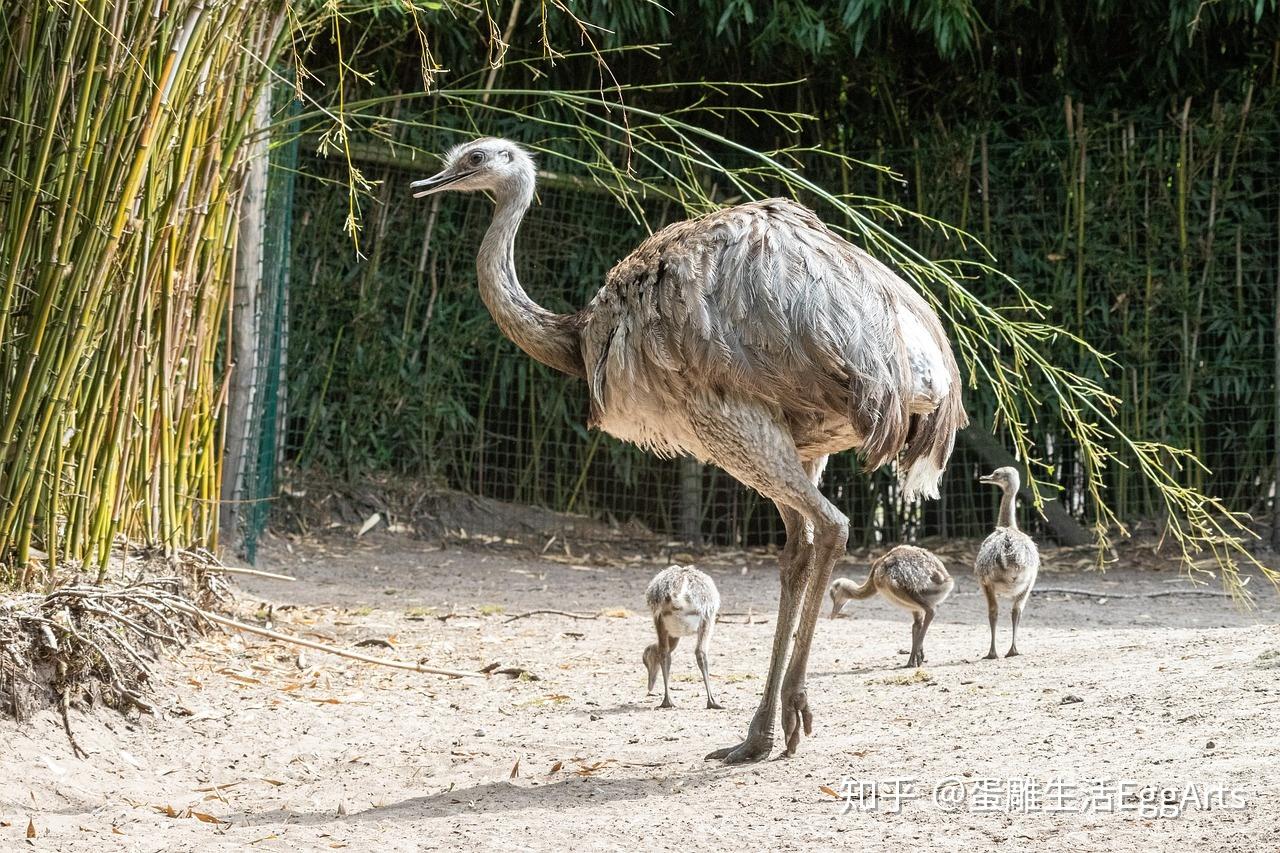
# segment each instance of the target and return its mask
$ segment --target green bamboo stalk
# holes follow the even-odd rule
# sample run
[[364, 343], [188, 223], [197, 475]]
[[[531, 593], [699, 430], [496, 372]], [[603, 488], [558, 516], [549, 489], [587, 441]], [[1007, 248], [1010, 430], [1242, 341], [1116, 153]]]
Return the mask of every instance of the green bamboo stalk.
[[208, 8], [202, 0], [177, 0], [163, 7], [93, 1], [62, 6], [22, 0], [5, 11], [0, 40], [28, 78], [20, 82], [7, 62], [0, 78], [14, 85], [0, 93], [0, 111], [15, 131], [0, 140], [0, 166], [16, 180], [2, 201], [10, 227], [0, 237], [0, 265], [6, 280], [0, 304], [0, 450], [6, 463], [0, 473], [0, 561], [12, 568], [7, 577], [25, 586], [37, 581], [29, 555], [37, 544], [50, 556], [45, 576], [53, 583], [62, 564], [97, 564], [101, 577], [119, 534], [169, 549], [215, 542], [220, 457], [216, 450], [225, 384], [217, 359], [218, 333], [229, 304], [225, 296], [243, 138], [249, 129], [239, 97], [267, 79], [259, 58], [278, 50], [282, 6], [235, 0]]

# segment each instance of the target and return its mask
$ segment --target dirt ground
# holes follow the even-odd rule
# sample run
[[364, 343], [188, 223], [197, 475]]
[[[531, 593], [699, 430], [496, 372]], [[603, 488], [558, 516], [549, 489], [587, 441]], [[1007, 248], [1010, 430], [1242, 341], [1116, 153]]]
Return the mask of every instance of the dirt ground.
[[[548, 849], [985, 849], [1006, 841], [1016, 850], [1278, 850], [1280, 770], [1274, 738], [1280, 726], [1280, 607], [1268, 590], [1251, 613], [1211, 596], [1093, 598], [1038, 594], [1027, 608], [1019, 658], [986, 662], [986, 610], [968, 572], [953, 561], [958, 586], [928, 637], [929, 662], [917, 673], [902, 670], [910, 620], [880, 599], [849, 604], [849, 618], [819, 623], [808, 679], [816, 729], [794, 758], [732, 767], [702, 760], [705, 752], [740, 740], [759, 696], [772, 636], [778, 585], [774, 561], [764, 553], [720, 552], [699, 560], [720, 587], [726, 613], [709, 654], [713, 681], [726, 710], [707, 710], [690, 648], [675, 652], [675, 710], [655, 711], [639, 656], [653, 634], [642, 591], [664, 557], [593, 559], [551, 547], [546, 554], [477, 544], [449, 547], [378, 532], [269, 544], [259, 567], [296, 574], [296, 583], [246, 579], [235, 608], [240, 617], [347, 647], [373, 639], [362, 651], [456, 668], [511, 667], [528, 675], [453, 680], [373, 666], [238, 635], [209, 635], [163, 666], [162, 716], [132, 721], [112, 713], [72, 713], [72, 723], [89, 758], [75, 759], [54, 713], [0, 728], [0, 850], [427, 850], [489, 847]], [[1131, 595], [1187, 588], [1180, 575], [1116, 567], [1099, 576], [1049, 558], [1039, 586]], [[1189, 787], [1196, 798], [1177, 817], [1141, 814], [1141, 789]], [[601, 613], [595, 620], [546, 615], [506, 621], [534, 607]], [[963, 790], [965, 802], [934, 801], [935, 787]], [[877, 783], [878, 808], [849, 800]], [[866, 567], [852, 558], [837, 573], [859, 577]], [[1018, 800], [1036, 782], [1042, 797]]]

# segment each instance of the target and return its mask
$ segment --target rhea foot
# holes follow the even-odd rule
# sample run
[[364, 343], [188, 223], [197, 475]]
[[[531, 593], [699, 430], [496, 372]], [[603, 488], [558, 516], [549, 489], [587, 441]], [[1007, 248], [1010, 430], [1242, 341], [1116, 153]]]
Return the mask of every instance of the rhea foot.
[[759, 761], [768, 757], [772, 750], [773, 742], [772, 725], [769, 726], [767, 732], [760, 729], [754, 719], [749, 728], [747, 738], [740, 744], [715, 750], [705, 756], [705, 760], [722, 760], [728, 764], [733, 764]]
[[668, 709], [672, 709], [676, 707], [671, 701], [669, 697], [664, 697], [664, 698], [661, 704], [655, 707], [655, 710]]
[[787, 756], [794, 755], [800, 740], [802, 726], [804, 735], [812, 737], [812, 714], [808, 704], [806, 690], [801, 687], [790, 691], [784, 690], [782, 698], [782, 716]]
[[707, 709], [723, 710], [724, 706], [712, 699], [708, 699], [707, 706], [706, 704]]
[[706, 760], [722, 760], [727, 764], [745, 763], [759, 761], [767, 758], [772, 750], [773, 743], [772, 739], [764, 736], [750, 736], [737, 746], [718, 749], [705, 756]]
[[1005, 656], [1008, 657], [1019, 656], [1020, 654], [1015, 646], [1011, 646]]

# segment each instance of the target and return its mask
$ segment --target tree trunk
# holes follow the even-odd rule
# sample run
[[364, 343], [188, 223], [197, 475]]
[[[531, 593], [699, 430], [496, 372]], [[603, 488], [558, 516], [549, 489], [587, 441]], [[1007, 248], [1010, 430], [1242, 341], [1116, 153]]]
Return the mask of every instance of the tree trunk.
[[[980, 425], [974, 424], [959, 432], [959, 439], [991, 469], [1008, 466], [1017, 468], [1026, 482], [1026, 469], [988, 432]], [[1079, 546], [1093, 544], [1095, 540], [1093, 535], [1070, 515], [1060, 501], [1045, 501], [1042, 508], [1043, 517], [1059, 543], [1066, 546]], [[1029, 501], [1032, 496], [1025, 486], [1020, 491], [1021, 496]]]
[[[269, 139], [265, 132], [260, 132], [246, 147], [247, 167], [241, 192], [233, 291], [230, 350], [231, 361], [228, 394], [225, 453], [221, 494], [221, 542], [237, 549], [241, 543], [239, 502], [245, 499], [244, 485], [254, 418], [257, 408], [255, 399], [259, 372], [259, 298], [263, 271], [264, 235], [267, 195]], [[255, 109], [254, 129], [264, 128], [270, 123], [271, 85], [262, 86]]]

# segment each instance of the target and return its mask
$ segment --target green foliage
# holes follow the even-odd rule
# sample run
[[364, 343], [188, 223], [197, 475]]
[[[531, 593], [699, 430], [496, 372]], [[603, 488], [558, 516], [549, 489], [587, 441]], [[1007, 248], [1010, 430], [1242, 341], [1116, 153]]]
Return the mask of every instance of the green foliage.
[[[944, 73], [914, 67], [922, 49], [899, 32], [927, 21], [937, 60], [941, 6], [898, 8], [926, 17], [879, 20], [875, 53], [864, 44], [866, 86], [855, 86], [831, 63], [810, 69], [818, 41], [780, 49], [765, 76], [796, 77], [817, 72], [807, 85], [746, 86], [674, 83], [684, 62], [702, 68], [733, 49], [729, 29], [750, 6], [721, 7], [721, 15], [674, 19], [670, 32], [682, 40], [675, 61], [655, 64], [651, 51], [619, 49], [608, 55], [609, 71], [591, 46], [579, 55], [553, 53], [547, 27], [580, 27], [576, 19], [515, 19], [504, 38], [513, 44], [499, 73], [460, 60], [448, 80], [424, 96], [377, 53], [363, 56], [373, 97], [341, 100], [335, 134], [332, 113], [312, 108], [302, 117], [347, 162], [346, 175], [376, 181], [354, 164], [399, 162], [393, 181], [419, 156], [481, 131], [519, 137], [545, 154], [544, 167], [579, 177], [600, 196], [591, 210], [575, 212], [571, 253], [549, 270], [524, 271], [533, 294], [557, 308], [581, 305], [632, 232], [605, 224], [619, 209], [631, 225], [651, 227], [732, 199], [787, 193], [818, 207], [825, 217], [910, 277], [947, 317], [960, 355], [979, 389], [969, 407], [988, 427], [1006, 430], [1018, 454], [1032, 460], [1036, 486], [1061, 485], [1071, 509], [1104, 533], [1124, 517], [1163, 516], [1190, 559], [1206, 547], [1229, 565], [1239, 520], [1198, 489], [1208, 482], [1178, 446], [1190, 444], [1210, 456], [1239, 459], [1240, 450], [1218, 431], [1208, 435], [1206, 416], [1258, 405], [1259, 352], [1265, 355], [1266, 331], [1241, 330], [1213, 300], [1228, 271], [1214, 247], [1235, 240], [1230, 287], [1240, 303], [1267, 298], [1265, 260], [1274, 207], [1262, 189], [1274, 149], [1274, 68], [1258, 64], [1276, 18], [1268, 6], [1238, 27], [1231, 4], [1205, 10], [1185, 44], [1170, 35], [1128, 45], [1109, 61], [1089, 38], [1078, 37], [1061, 9], [1010, 5], [978, 17], [956, 6], [947, 51], [956, 59]], [[557, 506], [646, 507], [661, 519], [671, 506], [672, 469], [585, 434], [574, 417], [582, 398], [487, 336], [472, 296], [457, 314], [428, 320], [412, 287], [392, 300], [393, 324], [420, 329], [417, 339], [381, 332], [376, 316], [389, 306], [367, 301], [383, 287], [357, 268], [326, 279], [338, 296], [343, 286], [359, 284], [361, 298], [336, 317], [355, 320], [340, 330], [357, 338], [354, 349], [332, 324], [317, 336], [332, 349], [327, 368], [300, 377], [294, 400], [321, 390], [324, 415], [299, 425], [303, 463], [419, 466], [466, 487]], [[890, 534], [942, 528], [947, 512], [901, 509], [884, 481], [861, 485], [837, 465], [829, 488]], [[406, 277], [421, 283], [431, 271], [466, 292], [476, 237], [450, 219], [464, 214], [443, 207], [421, 263]], [[1084, 7], [1079, 30], [1124, 40], [1181, 19], [1134, 15], [1104, 4]], [[1188, 74], [1225, 85], [1221, 98], [1185, 107], [1181, 89], [1151, 100], [1151, 88]], [[365, 247], [374, 271], [391, 261], [376, 254], [387, 233], [399, 237], [413, 226], [379, 225], [379, 211], [368, 216]], [[1063, 95], [1093, 75], [1111, 75], [1087, 109]], [[753, 21], [772, 40], [799, 5], [775, 7]], [[1255, 469], [1228, 483], [1233, 506], [1245, 506], [1259, 487]], [[1254, 423], [1248, 459], [1266, 457], [1267, 425]], [[357, 70], [343, 54], [331, 56], [340, 91]], [[632, 4], [611, 6], [638, 26], [654, 10]], [[346, 21], [359, 43], [379, 43], [369, 22]], [[504, 20], [498, 9], [470, 21], [491, 31]], [[990, 255], [963, 230], [985, 239], [1008, 276], [995, 273]], [[739, 49], [725, 63], [731, 78], [752, 51]], [[433, 58], [448, 67], [451, 51], [462, 48], [444, 39]], [[391, 377], [410, 363], [411, 395]], [[966, 509], [975, 495], [955, 483], [950, 492]], [[906, 176], [864, 167], [869, 160], [889, 163]], [[340, 387], [340, 357], [358, 354]], [[391, 210], [387, 186], [374, 189], [382, 211]], [[752, 499], [731, 491], [717, 492], [738, 507]], [[397, 412], [410, 411], [406, 425], [385, 431]], [[570, 204], [547, 193], [545, 212]], [[964, 52], [958, 21], [975, 34]], [[391, 57], [401, 57], [404, 43], [387, 39]], [[1153, 60], [1174, 55], [1176, 75]], [[403, 239], [397, 264], [413, 262]], [[1187, 51], [1213, 45], [1211, 59]]]

